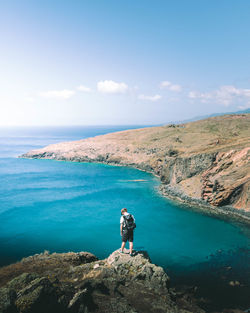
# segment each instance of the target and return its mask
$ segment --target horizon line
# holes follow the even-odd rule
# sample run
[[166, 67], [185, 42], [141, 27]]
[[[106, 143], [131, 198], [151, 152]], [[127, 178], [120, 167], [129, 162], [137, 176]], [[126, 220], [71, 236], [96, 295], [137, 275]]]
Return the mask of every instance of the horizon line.
[[[95, 126], [101, 127], [105, 127], [109, 126], [113, 127], [126, 126], [154, 126], [165, 125], [165, 123], [151, 124], [144, 124], [140, 123], [136, 124], [137, 123], [133, 124], [75, 124], [77, 125], [71, 124], [49, 125], [43, 125], [45, 124], [37, 125], [32, 125], [25, 124], [27, 125], [22, 124], [16, 125], [0, 125], [0, 128], [7, 127], [97, 127]], [[169, 123], [168, 121], [167, 123]]]

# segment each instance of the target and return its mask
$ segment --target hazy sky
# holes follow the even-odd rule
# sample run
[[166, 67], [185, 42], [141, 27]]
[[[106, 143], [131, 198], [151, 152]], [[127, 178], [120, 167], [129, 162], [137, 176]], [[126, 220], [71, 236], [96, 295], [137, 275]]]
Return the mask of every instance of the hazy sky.
[[0, 1], [0, 125], [79, 125], [102, 124], [159, 124], [174, 120], [181, 120], [210, 113], [235, 111], [250, 107], [250, 0], [244, 0], [125, 0], [86, 0], [76, 1], [34, 0]]

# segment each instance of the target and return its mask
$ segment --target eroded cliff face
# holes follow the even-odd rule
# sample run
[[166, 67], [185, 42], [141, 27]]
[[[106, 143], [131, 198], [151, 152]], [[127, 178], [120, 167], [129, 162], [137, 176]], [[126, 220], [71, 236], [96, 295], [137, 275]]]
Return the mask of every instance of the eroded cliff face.
[[250, 148], [245, 148], [239, 151], [231, 150], [227, 152], [219, 152], [215, 160], [207, 170], [202, 173], [202, 198], [217, 206], [230, 204], [237, 208], [244, 208], [249, 211], [250, 209], [250, 194], [249, 190], [250, 186]]
[[207, 169], [211, 167], [216, 157], [216, 153], [210, 153], [212, 154], [206, 153], [208, 154], [199, 154], [188, 157], [177, 157], [171, 158], [169, 157], [165, 159], [165, 164], [162, 168], [161, 172], [159, 173], [162, 181], [168, 184], [177, 184], [184, 180], [185, 180], [204, 172]]
[[169, 288], [169, 278], [162, 268], [151, 263], [148, 255], [145, 251], [137, 252], [134, 257], [114, 251], [106, 260], [98, 260], [94, 255], [85, 252], [75, 253], [52, 254], [46, 253], [33, 256], [24, 259], [20, 262], [0, 269], [0, 313], [8, 313], [41, 313], [45, 312], [76, 313], [176, 313], [203, 312], [187, 294], [178, 294]]
[[235, 208], [250, 211], [249, 197], [250, 171], [249, 164], [250, 134], [250, 113], [241, 115], [227, 115], [190, 123], [178, 125], [171, 125], [118, 132], [78, 141], [61, 143], [48, 146], [42, 149], [30, 151], [22, 156], [28, 158], [42, 158], [83, 162], [99, 162], [116, 165], [126, 165], [135, 167], [143, 170], [150, 171], [159, 176], [166, 189], [178, 198], [186, 197], [216, 206], [230, 205]]

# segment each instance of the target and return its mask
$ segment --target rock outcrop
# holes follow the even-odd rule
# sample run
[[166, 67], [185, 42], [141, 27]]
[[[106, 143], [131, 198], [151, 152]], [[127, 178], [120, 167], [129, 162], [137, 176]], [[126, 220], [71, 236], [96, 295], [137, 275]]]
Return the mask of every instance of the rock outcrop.
[[[233, 203], [236, 208], [244, 208], [250, 212], [250, 201], [249, 197], [250, 191], [250, 169], [249, 165], [250, 155], [250, 146], [249, 148], [245, 148], [239, 151], [231, 150], [227, 152], [222, 152], [218, 153], [215, 160], [207, 170], [202, 173], [202, 198], [214, 205], [219, 206]], [[232, 181], [232, 174], [234, 179]]]
[[151, 263], [149, 257], [145, 251], [137, 252], [134, 257], [114, 251], [106, 260], [99, 260], [93, 255], [89, 253], [79, 253], [51, 254], [47, 253], [37, 255], [24, 259], [20, 262], [0, 269], [0, 313], [24, 313], [65, 312], [88, 313], [92, 312], [109, 313], [168, 313], [205, 312], [196, 305], [194, 301], [169, 289], [169, 278], [162, 268]]
[[250, 212], [250, 164], [249, 160], [250, 142], [249, 130], [250, 120], [250, 114], [242, 114], [240, 115], [228, 115], [216, 117], [190, 123], [177, 125], [170, 125], [118, 132], [77, 141], [54, 144], [41, 149], [31, 151], [21, 156], [27, 158], [41, 158], [82, 162], [100, 162], [110, 164], [131, 166], [154, 173], [159, 176], [163, 184], [162, 188], [165, 194], [186, 201], [207, 205], [214, 207], [221, 207], [226, 205], [236, 209], [239, 214], [242, 209], [246, 212]]

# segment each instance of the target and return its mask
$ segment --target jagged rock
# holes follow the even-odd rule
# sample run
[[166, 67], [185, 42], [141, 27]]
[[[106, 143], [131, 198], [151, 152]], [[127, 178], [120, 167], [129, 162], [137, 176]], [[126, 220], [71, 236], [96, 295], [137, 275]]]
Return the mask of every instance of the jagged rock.
[[52, 284], [49, 279], [43, 277], [41, 278], [37, 278], [30, 283], [29, 285], [22, 289], [17, 293], [17, 299], [15, 303], [18, 312], [26, 313], [33, 312], [41, 313], [46, 312], [54, 312], [59, 311], [62, 309], [58, 302], [58, 300], [55, 287]]
[[37, 278], [39, 278], [39, 276], [37, 274], [33, 273], [24, 273], [19, 276], [13, 279], [7, 284], [8, 288], [13, 289], [16, 291], [20, 290], [26, 287], [27, 285], [28, 284]]
[[85, 290], [81, 290], [75, 293], [73, 297], [70, 301], [67, 308], [68, 308], [70, 312], [87, 312], [88, 310], [84, 303], [85, 301], [84, 302], [86, 295], [87, 289], [83, 289]]
[[165, 272], [162, 267], [157, 266], [151, 263], [150, 259], [146, 251], [135, 252], [135, 256], [131, 257], [127, 254], [122, 254], [118, 251], [116, 251], [111, 254], [107, 260], [108, 264], [112, 265], [116, 270], [119, 275], [132, 276], [132, 280], [137, 281], [144, 281], [146, 285], [150, 288], [158, 289], [164, 292], [166, 292], [169, 285], [169, 278]]
[[[54, 254], [45, 253], [24, 259], [20, 262], [0, 269], [0, 280], [4, 276], [6, 281], [0, 289], [0, 313], [38, 313], [51, 312], [70, 313], [152, 313], [165, 313], [204, 312], [195, 304], [179, 296], [179, 306], [174, 300], [173, 291], [169, 292], [169, 278], [162, 268], [151, 263], [148, 254], [144, 251], [137, 252], [134, 257], [114, 251], [107, 259], [97, 261], [93, 255], [84, 253]], [[96, 261], [78, 264], [79, 256], [88, 256]], [[17, 277], [12, 278], [17, 269], [24, 272]], [[40, 268], [41, 260], [47, 264], [47, 268]], [[31, 262], [33, 266], [29, 267]]]
[[0, 288], [0, 312], [3, 313], [16, 313], [18, 312], [16, 308], [15, 303], [16, 296], [17, 296], [15, 291], [9, 288]]
[[[65, 275], [67, 274], [67, 270], [72, 266], [87, 264], [94, 261], [98, 261], [97, 257], [90, 253], [86, 252], [75, 253], [71, 252], [65, 253], [54, 253], [50, 254], [46, 250], [44, 253], [38, 254], [33, 255], [23, 259], [19, 262], [10, 266], [6, 266], [4, 272], [2, 272], [2, 277], [0, 274], [0, 287], [2, 286], [12, 279], [24, 273], [28, 273], [32, 275], [36, 272], [36, 275], [45, 276], [49, 276], [50, 280], [54, 280], [54, 277], [56, 277], [61, 268], [65, 268]], [[29, 280], [33, 277], [24, 275], [24, 276], [18, 278], [17, 284], [18, 282], [26, 284], [25, 279]]]

